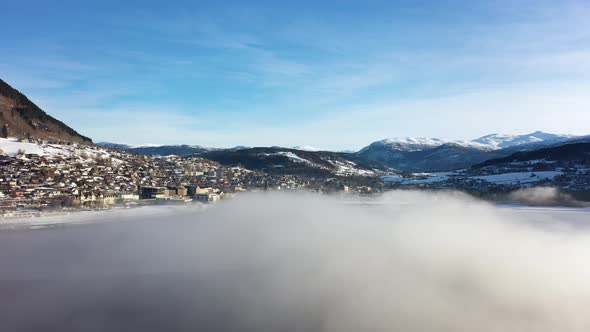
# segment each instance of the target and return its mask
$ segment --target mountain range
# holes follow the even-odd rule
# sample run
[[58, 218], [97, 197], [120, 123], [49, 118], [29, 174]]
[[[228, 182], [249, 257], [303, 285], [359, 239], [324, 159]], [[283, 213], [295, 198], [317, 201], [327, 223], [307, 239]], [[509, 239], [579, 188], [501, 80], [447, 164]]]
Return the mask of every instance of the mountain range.
[[453, 141], [434, 138], [391, 138], [375, 142], [357, 152], [361, 156], [373, 161], [380, 162], [390, 167], [403, 171], [444, 171], [465, 168], [492, 159], [505, 157], [519, 151], [528, 151], [582, 139], [571, 135], [558, 135], [538, 131], [529, 134], [521, 135], [513, 135], [493, 134], [469, 141]]
[[[316, 170], [329, 170], [337, 173], [368, 174], [372, 171], [394, 170], [404, 172], [446, 171], [466, 168], [499, 158], [505, 158], [514, 154], [546, 148], [555, 148], [559, 145], [590, 142], [590, 136], [559, 135], [537, 131], [529, 134], [521, 135], [491, 134], [472, 140], [447, 140], [439, 138], [423, 138], [417, 137], [389, 138], [374, 142], [356, 152], [330, 152], [307, 146], [290, 148], [280, 147], [251, 147], [238, 146], [231, 148], [212, 148], [195, 145], [134, 146], [123, 144], [102, 142], [97, 145], [124, 150], [135, 154], [192, 156], [197, 155], [226, 164], [241, 164], [257, 169], [264, 169], [276, 171], [297, 171], [304, 168], [310, 168]], [[49, 141], [72, 142], [92, 145], [92, 140], [80, 134], [70, 127], [47, 114], [25, 96], [0, 79], [0, 135], [23, 139], [29, 138]]]
[[[491, 134], [470, 141], [448, 140], [437, 138], [390, 138], [375, 142], [356, 152], [347, 153], [322, 151], [314, 148], [304, 147], [285, 148], [276, 146], [263, 148], [279, 152], [289, 152], [309, 156], [314, 154], [325, 158], [336, 155], [347, 160], [408, 172], [437, 171], [442, 171], [466, 168], [492, 159], [505, 157], [520, 151], [527, 151], [583, 139], [570, 135], [558, 135], [539, 131], [528, 134], [518, 135]], [[153, 155], [198, 155], [208, 158], [215, 158], [222, 162], [236, 161], [236, 151], [245, 150], [239, 154], [243, 157], [248, 156], [250, 163], [255, 154], [248, 153], [261, 148], [236, 147], [227, 149], [211, 148], [195, 145], [132, 146], [110, 143], [97, 143], [101, 145], [119, 148], [133, 153]], [[267, 160], [259, 160], [256, 164], [261, 165], [266, 164]]]

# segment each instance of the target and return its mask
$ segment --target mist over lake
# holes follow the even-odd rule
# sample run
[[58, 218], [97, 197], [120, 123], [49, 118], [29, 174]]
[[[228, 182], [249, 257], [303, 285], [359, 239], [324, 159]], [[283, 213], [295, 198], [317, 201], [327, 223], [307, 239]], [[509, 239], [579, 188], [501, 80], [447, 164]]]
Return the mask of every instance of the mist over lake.
[[[333, 197], [304, 194], [247, 194], [206, 209], [149, 207], [115, 213], [95, 214], [84, 223], [31, 230], [5, 230], [0, 232], [0, 315], [3, 331], [354, 331], [588, 331], [590, 319], [585, 313], [590, 304], [590, 268], [584, 263], [590, 260], [590, 211], [582, 209], [523, 208], [499, 207], [456, 193], [404, 192], [393, 192], [369, 204], [343, 201]], [[79, 218], [76, 214], [63, 218]]]

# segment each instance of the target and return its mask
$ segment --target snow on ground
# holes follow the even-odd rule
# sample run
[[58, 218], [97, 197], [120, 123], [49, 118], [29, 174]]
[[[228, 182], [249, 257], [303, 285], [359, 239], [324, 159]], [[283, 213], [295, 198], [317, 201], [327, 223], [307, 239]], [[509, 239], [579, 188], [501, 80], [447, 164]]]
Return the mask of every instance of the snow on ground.
[[[514, 184], [533, 183], [548, 179], [552, 179], [562, 174], [562, 172], [556, 171], [541, 171], [539, 172], [515, 172], [498, 174], [475, 176], [467, 177], [471, 179], [481, 180], [497, 184]], [[397, 174], [393, 174], [382, 176], [381, 179], [385, 182], [394, 182], [406, 185], [417, 184], [428, 184], [445, 181], [454, 176], [461, 176], [461, 174], [454, 172], [442, 172], [438, 173], [413, 173], [411, 176], [407, 177]]]
[[[284, 151], [280, 151], [282, 152], [278, 152], [275, 154], [282, 155], [288, 158], [292, 161], [298, 163], [306, 163], [311, 165], [315, 165], [313, 162], [310, 161], [299, 156], [292, 152]], [[320, 166], [318, 166], [316, 165], [318, 167]]]
[[78, 144], [74, 143], [70, 145], [64, 144], [39, 143], [24, 141], [20, 141], [16, 138], [0, 138], [0, 155], [16, 156], [19, 152], [23, 152], [26, 154], [31, 154], [48, 157], [76, 157], [84, 159], [90, 159], [98, 157], [105, 158], [112, 158], [113, 163], [118, 164], [122, 162], [118, 159], [113, 157], [109, 150], [103, 148]]
[[527, 165], [546, 164], [553, 164], [557, 162], [558, 161], [554, 161], [548, 160], [550, 161], [543, 159], [535, 159], [537, 160], [518, 161], [516, 161], [510, 162], [510, 165]]
[[337, 169], [336, 174], [345, 176], [350, 175], [371, 176], [375, 174], [375, 172], [370, 170], [364, 170], [358, 168], [357, 164], [351, 161], [345, 161], [333, 160], [327, 159], [327, 161], [334, 165]]
[[539, 172], [516, 172], [499, 174], [479, 176], [475, 176], [470, 178], [486, 181], [497, 184], [504, 184], [527, 183], [531, 183], [540, 181], [548, 179], [552, 179], [562, 174], [562, 172], [552, 171], [541, 171]]
[[[278, 155], [286, 157], [292, 162], [306, 164], [312, 167], [326, 169], [326, 167], [319, 165], [299, 156], [296, 154], [292, 152], [286, 151], [279, 151], [281, 152], [271, 153], [262, 153], [258, 155], [267, 156], [276, 156]], [[283, 165], [275, 165], [275, 167], [286, 167]]]
[[[354, 175], [367, 176], [371, 176], [375, 174], [375, 171], [369, 170], [359, 169], [357, 164], [351, 161], [343, 160], [345, 161], [336, 160], [328, 158], [322, 158], [324, 161], [328, 162], [336, 167], [335, 174], [345, 176]], [[289, 151], [281, 151], [274, 153], [263, 153], [260, 155], [266, 156], [279, 155], [287, 157], [291, 162], [306, 164], [312, 167], [329, 170], [333, 170], [328, 167], [318, 164], [306, 159], [301, 157], [294, 153]], [[275, 165], [275, 167], [285, 167], [282, 165]]]
[[419, 184], [428, 184], [445, 181], [452, 175], [456, 173], [450, 172], [442, 172], [440, 173], [414, 173], [409, 177], [404, 177], [398, 174], [393, 174], [382, 176], [381, 179], [385, 182], [395, 182], [406, 185]]
[[0, 138], [0, 150], [2, 150], [2, 154], [6, 155], [13, 156], [17, 155], [19, 151], [23, 151], [28, 154], [46, 155], [51, 154], [57, 153], [57, 149], [56, 149], [48, 145], [41, 145], [34, 143], [24, 142], [20, 142], [15, 138]]

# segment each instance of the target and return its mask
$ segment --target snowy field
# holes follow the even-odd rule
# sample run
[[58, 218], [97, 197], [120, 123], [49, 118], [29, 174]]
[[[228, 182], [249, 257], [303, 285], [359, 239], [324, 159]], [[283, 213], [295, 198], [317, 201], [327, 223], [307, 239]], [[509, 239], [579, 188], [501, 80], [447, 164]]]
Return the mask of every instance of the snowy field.
[[537, 182], [548, 179], [552, 179], [558, 176], [562, 175], [562, 172], [552, 171], [541, 171], [537, 172], [516, 172], [499, 174], [480, 176], [470, 177], [472, 178], [482, 180], [493, 183], [498, 184], [505, 184], [532, 183]]
[[[15, 156], [21, 152], [52, 158], [57, 157], [72, 157], [70, 156], [89, 158], [97, 158], [95, 157], [107, 158], [111, 157], [111, 152], [105, 149], [100, 147], [83, 145], [75, 143], [70, 145], [64, 144], [35, 143], [24, 141], [19, 141], [18, 138], [0, 138], [0, 155]], [[114, 157], [113, 162], [117, 163], [121, 162]]]
[[397, 174], [385, 175], [380, 178], [385, 182], [393, 182], [406, 185], [429, 184], [445, 181], [452, 177], [456, 177], [469, 179], [480, 180], [496, 184], [502, 184], [506, 185], [513, 184], [518, 184], [533, 183], [552, 179], [563, 174], [562, 172], [554, 171], [546, 171], [532, 172], [529, 171], [525, 172], [514, 172], [488, 175], [478, 176], [466, 176], [459, 172], [445, 172], [423, 173], [415, 173], [408, 177]]
[[393, 182], [402, 184], [407, 185], [426, 184], [430, 184], [444, 181], [448, 180], [450, 176], [458, 175], [454, 172], [439, 172], [437, 173], [414, 173], [409, 177], [405, 177], [401, 175], [397, 174], [386, 175], [381, 177], [384, 182]]

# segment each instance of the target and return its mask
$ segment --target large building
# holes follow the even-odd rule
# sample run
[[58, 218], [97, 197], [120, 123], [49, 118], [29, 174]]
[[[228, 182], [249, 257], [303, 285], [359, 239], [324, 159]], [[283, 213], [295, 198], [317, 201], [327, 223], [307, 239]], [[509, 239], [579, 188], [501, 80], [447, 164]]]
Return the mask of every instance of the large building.
[[165, 187], [158, 187], [146, 186], [141, 188], [141, 196], [140, 194], [141, 199], [154, 199], [158, 197], [168, 196], [168, 189]]
[[195, 200], [203, 202], [212, 202], [216, 201], [220, 199], [220, 195], [215, 193], [205, 193], [201, 194], [196, 194], [194, 197]]

